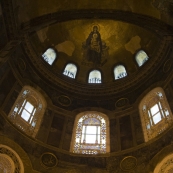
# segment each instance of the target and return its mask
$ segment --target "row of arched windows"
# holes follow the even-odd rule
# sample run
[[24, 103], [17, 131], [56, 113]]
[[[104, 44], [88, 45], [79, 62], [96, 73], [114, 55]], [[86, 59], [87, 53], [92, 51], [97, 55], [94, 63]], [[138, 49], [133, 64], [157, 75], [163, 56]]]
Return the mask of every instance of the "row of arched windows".
[[[51, 48], [49, 48], [42, 56], [45, 61], [50, 65], [52, 65], [56, 58], [56, 51]], [[70, 63], [68, 64], [67, 64], [64, 70], [63, 74], [71, 78], [75, 78], [77, 73], [77, 68], [75, 64]], [[89, 73], [88, 82], [89, 83], [102, 83], [102, 81], [101, 72], [98, 70], [94, 70]], [[125, 67], [122, 65], [116, 65], [114, 69], [114, 76], [115, 80], [126, 77], [127, 75], [127, 73]], [[148, 55], [142, 50], [140, 50], [136, 55], [135, 59], [139, 67], [143, 65], [148, 59]]]
[[[75, 120], [70, 151], [75, 153], [86, 154], [92, 154], [105, 153], [109, 152], [109, 120], [108, 116], [100, 112], [92, 111], [84, 112], [77, 115]], [[44, 98], [38, 91], [33, 88], [29, 86], [25, 86], [22, 90], [17, 99], [8, 116], [12, 123], [14, 123], [17, 127], [30, 136], [35, 137], [40, 127], [41, 123], [46, 107], [46, 102]], [[148, 93], [141, 101], [139, 107], [139, 111], [141, 119], [144, 136], [146, 142], [154, 138], [160, 134], [166, 129], [172, 125], [173, 119], [171, 111], [165, 95], [163, 89], [158, 87]]]
[[[102, 81], [101, 72], [98, 70], [93, 70], [89, 73], [88, 82], [89, 83], [102, 83]], [[75, 78], [77, 72], [77, 68], [76, 65], [69, 63], [71, 64], [67, 64], [63, 73], [65, 75], [71, 78]], [[115, 80], [122, 78], [128, 75], [127, 74], [125, 67], [122, 65], [117, 65], [114, 69], [114, 74]]]

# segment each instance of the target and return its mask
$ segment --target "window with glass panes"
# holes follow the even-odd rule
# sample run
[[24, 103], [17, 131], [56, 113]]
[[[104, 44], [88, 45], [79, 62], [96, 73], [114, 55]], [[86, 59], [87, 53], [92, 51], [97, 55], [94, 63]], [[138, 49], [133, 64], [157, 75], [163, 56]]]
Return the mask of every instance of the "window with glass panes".
[[46, 103], [44, 99], [40, 93], [33, 88], [29, 86], [25, 86], [22, 90], [14, 104], [8, 116], [11, 121], [20, 129], [29, 135], [34, 137], [36, 134], [38, 130], [41, 123], [44, 112], [45, 111]]
[[76, 77], [77, 69], [76, 65], [69, 63], [71, 64], [67, 64], [64, 70], [63, 74], [71, 78], [75, 78]]
[[101, 72], [97, 70], [94, 70], [89, 73], [88, 83], [102, 83], [101, 76]]
[[126, 77], [127, 75], [127, 73], [125, 67], [122, 65], [117, 65], [114, 69], [114, 74], [115, 80]]
[[78, 121], [77, 127], [76, 128], [76, 132], [74, 145], [73, 152], [76, 153], [87, 154], [91, 154], [106, 153], [106, 122], [104, 118], [99, 115], [95, 114], [89, 114], [81, 117]]
[[29, 101], [25, 100], [24, 101], [20, 110], [18, 113], [20, 115], [21, 115], [22, 118], [26, 121], [31, 124], [33, 119], [33, 117], [36, 111], [36, 109]]
[[136, 61], [139, 67], [143, 65], [144, 63], [145, 65], [146, 60], [147, 62], [149, 58], [147, 54], [142, 50], [140, 50], [139, 52], [138, 50], [138, 54], [137, 52], [135, 59], [136, 57]]
[[42, 54], [42, 58], [50, 65], [52, 65], [56, 58], [56, 53], [54, 49], [50, 48], [49, 48]]
[[[95, 144], [100, 144], [100, 124], [99, 120], [92, 118], [90, 118], [85, 121], [83, 123], [82, 136], [81, 141], [82, 143]], [[92, 121], [96, 123], [92, 124], [92, 122], [90, 125], [91, 120]]]
[[160, 134], [171, 125], [173, 120], [171, 111], [168, 103], [166, 97], [162, 88], [158, 87], [149, 92], [142, 100], [139, 107], [140, 109], [140, 113], [143, 129], [144, 133], [145, 141], [147, 141], [155, 137]]
[[160, 102], [159, 102], [153, 106], [148, 110], [148, 114], [150, 119], [150, 125], [149, 123], [148, 128], [151, 128], [149, 127], [158, 123], [164, 118], [167, 118], [165, 117], [169, 115], [169, 114], [168, 110], [163, 110], [162, 106]]

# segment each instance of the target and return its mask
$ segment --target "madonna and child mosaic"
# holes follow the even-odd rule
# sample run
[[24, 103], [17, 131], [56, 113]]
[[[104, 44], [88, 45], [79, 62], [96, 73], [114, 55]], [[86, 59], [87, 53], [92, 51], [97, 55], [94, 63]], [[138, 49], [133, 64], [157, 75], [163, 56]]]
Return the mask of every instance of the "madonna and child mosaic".
[[85, 42], [82, 43], [83, 53], [83, 64], [89, 66], [94, 64], [95, 65], [100, 66], [104, 65], [107, 61], [109, 54], [108, 52], [109, 48], [106, 44], [101, 38], [101, 33], [100, 35], [99, 28], [101, 28], [97, 25], [95, 25], [94, 24], [93, 29], [88, 36]]

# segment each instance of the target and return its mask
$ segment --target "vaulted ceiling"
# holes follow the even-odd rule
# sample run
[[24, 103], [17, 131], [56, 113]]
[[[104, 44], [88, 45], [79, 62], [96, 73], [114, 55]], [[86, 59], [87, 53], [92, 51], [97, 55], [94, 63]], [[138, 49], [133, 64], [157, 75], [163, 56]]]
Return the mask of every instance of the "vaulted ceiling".
[[[11, 70], [2, 86], [6, 95], [11, 94], [14, 90], [16, 98], [21, 89], [24, 85], [30, 85], [39, 90], [43, 95], [47, 102], [47, 109], [36, 141], [26, 138], [25, 134], [19, 135], [15, 127], [5, 133], [12, 138], [21, 138], [17, 142], [32, 156], [36, 157], [37, 163], [31, 159], [35, 169], [41, 171], [39, 167], [40, 162], [39, 159], [43, 152], [51, 149], [60, 159], [70, 165], [73, 161], [77, 165], [87, 165], [115, 171], [119, 166], [120, 161], [127, 155], [133, 155], [139, 159], [147, 146], [146, 165], [153, 156], [165, 145], [170, 144], [171, 138], [169, 139], [171, 132], [163, 139], [159, 138], [160, 142], [155, 140], [152, 145], [144, 143], [143, 133], [138, 109], [139, 103], [146, 93], [155, 87], [160, 86], [164, 88], [171, 105], [173, 103], [171, 95], [173, 85], [171, 71], [172, 55], [173, 17], [173, 8], [171, 0], [139, 0], [141, 1], [133, 0], [75, 0], [71, 1], [63, 0], [36, 1], [32, 0], [2, 0], [4, 20], [8, 42], [7, 46], [0, 52], [0, 54], [10, 51], [9, 66]], [[75, 116], [80, 112], [89, 110], [104, 112], [108, 117], [110, 121], [110, 144], [111, 152], [108, 158], [97, 156], [95, 160], [90, 157], [85, 159], [83, 156], [69, 157], [69, 149]], [[100, 63], [94, 63], [86, 58], [85, 44], [94, 26], [97, 26], [104, 48], [105, 56], [102, 56]], [[43, 60], [42, 55], [49, 47], [55, 49], [57, 54], [57, 58], [52, 67]], [[102, 84], [88, 84], [88, 74], [92, 69], [97, 69], [101, 71], [102, 77]], [[75, 80], [63, 75], [63, 70], [68, 62], [76, 64], [78, 70]], [[113, 69], [118, 64], [124, 65], [127, 71], [127, 77], [117, 80], [114, 79]], [[140, 68], [135, 61], [135, 55], [140, 50], [144, 50], [150, 59]], [[8, 96], [4, 105], [6, 113], [11, 108], [12, 102]], [[11, 91], [7, 89], [5, 84], [8, 83], [8, 78], [11, 83], [15, 83]], [[29, 150], [32, 143], [34, 150]], [[158, 144], [157, 151], [155, 149], [156, 142]], [[140, 166], [145, 162], [141, 161]], [[109, 168], [109, 164], [114, 167]], [[9, 49], [8, 44], [12, 46]], [[36, 144], [39, 149], [35, 148]], [[138, 148], [142, 149], [138, 152]]]
[[[13, 10], [15, 14], [15, 20], [17, 29], [16, 34], [22, 36], [25, 41], [24, 48], [36, 70], [51, 83], [63, 89], [66, 88], [71, 94], [78, 93], [81, 95], [90, 95], [94, 94], [99, 95], [121, 93], [119, 92], [129, 89], [134, 86], [138, 87], [152, 76], [153, 72], [162, 64], [163, 57], [159, 54], [165, 52], [165, 42], [166, 36], [172, 33], [172, 27], [173, 23], [171, 19], [172, 11], [172, 3], [168, 1], [163, 2], [158, 0], [148, 1], [134, 1], [136, 0], [124, 1], [110, 0], [101, 2], [97, 0], [93, 1], [83, 0], [85, 1], [57, 1], [53, 0], [49, 1], [43, 1], [23, 0], [25, 1], [13, 0]], [[99, 64], [88, 60], [86, 56], [85, 44], [94, 26], [97, 26], [101, 37], [103, 53]], [[88, 74], [92, 69], [97, 69], [101, 71], [103, 85], [88, 85]], [[50, 47], [54, 48], [57, 53], [57, 58], [52, 66], [45, 63], [41, 55]], [[65, 67], [70, 61], [77, 66], [78, 70], [75, 81], [62, 74]], [[121, 64], [125, 66], [127, 73], [127, 77], [119, 80], [114, 79], [113, 69], [117, 64]], [[144, 50], [147, 54], [150, 60], [140, 68], [135, 60], [136, 53], [140, 50]]]
[[48, 14], [54, 13], [58, 11], [66, 11], [86, 9], [91, 9], [89, 10], [98, 9], [105, 9], [112, 10], [110, 9], [125, 11], [146, 15], [160, 19], [160, 12], [156, 5], [159, 5], [164, 3], [157, 0], [140, 0], [142, 1], [131, 0], [127, 1], [123, 0], [122, 1], [116, 0], [104, 0], [100, 2], [99, 0], [90, 1], [88, 0], [82, 0], [84, 1], [76, 0], [72, 1], [62, 0], [57, 1], [55, 0], [46, 1], [38, 0], [37, 1], [31, 0], [25, 0], [21, 2], [20, 0], [13, 0], [14, 4], [18, 9], [18, 15], [20, 22], [26, 22], [37, 17]]

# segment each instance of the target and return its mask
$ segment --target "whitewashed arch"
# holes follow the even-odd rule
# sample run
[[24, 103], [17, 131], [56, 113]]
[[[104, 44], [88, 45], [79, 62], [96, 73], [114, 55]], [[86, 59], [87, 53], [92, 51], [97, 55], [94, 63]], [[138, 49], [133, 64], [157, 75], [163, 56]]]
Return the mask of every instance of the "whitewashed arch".
[[117, 65], [114, 69], [114, 74], [115, 80], [126, 77], [127, 75], [127, 73], [125, 67], [122, 65]]
[[173, 119], [172, 113], [168, 103], [164, 92], [162, 88], [161, 87], [157, 87], [150, 91], [141, 101], [139, 105], [139, 111], [141, 119], [144, 136], [145, 142], [146, 142], [154, 138], [160, 134], [165, 130], [172, 125]]
[[63, 74], [71, 78], [75, 78], [76, 77], [77, 69], [76, 65], [71, 63], [67, 64], [64, 70]]
[[147, 54], [145, 54], [147, 53], [142, 50], [139, 50], [141, 51], [137, 51], [139, 52], [137, 53], [135, 58], [137, 63], [139, 67], [143, 65], [149, 58]]
[[50, 48], [49, 48], [42, 54], [42, 58], [50, 65], [52, 65], [56, 58], [56, 53], [54, 49]]
[[[102, 154], [109, 153], [110, 151], [110, 144], [109, 125], [109, 121], [108, 116], [100, 112], [94, 111], [87, 111], [78, 114], [75, 119], [73, 130], [72, 138], [71, 142], [70, 151], [71, 152], [79, 154]], [[83, 122], [89, 120], [90, 122], [90, 119], [96, 119], [101, 122], [100, 129], [100, 142], [96, 143], [98, 144], [92, 144], [92, 145], [81, 142], [82, 140], [82, 134]], [[102, 139], [105, 138], [106, 138], [103, 143], [102, 144]], [[98, 149], [96, 149], [96, 145], [98, 146]], [[83, 149], [80, 148], [82, 147]]]
[[94, 70], [89, 73], [88, 83], [102, 83], [101, 72], [97, 70]]
[[[35, 89], [30, 86], [24, 86], [21, 91], [12, 108], [8, 116], [10, 121], [17, 126], [20, 130], [24, 131], [27, 135], [34, 137], [35, 137], [40, 127], [45, 110], [47, 105], [45, 100], [43, 96]], [[28, 112], [25, 107], [28, 104], [31, 108], [32, 106], [32, 113]]]

